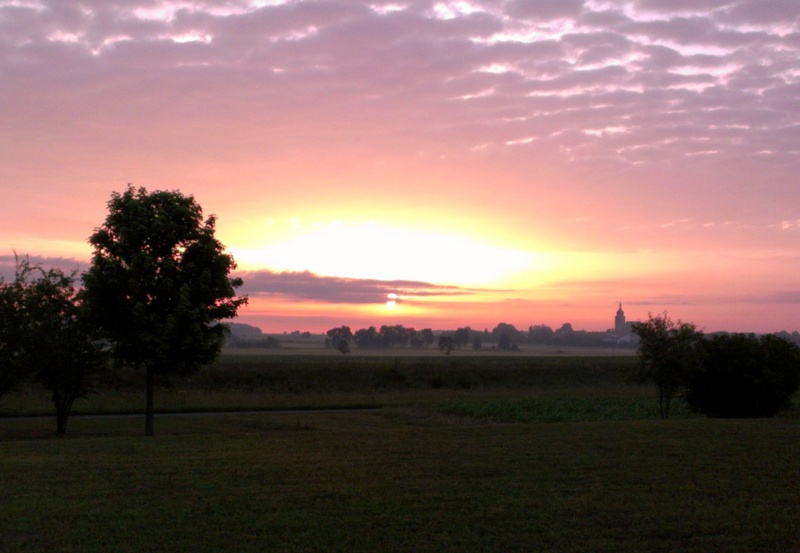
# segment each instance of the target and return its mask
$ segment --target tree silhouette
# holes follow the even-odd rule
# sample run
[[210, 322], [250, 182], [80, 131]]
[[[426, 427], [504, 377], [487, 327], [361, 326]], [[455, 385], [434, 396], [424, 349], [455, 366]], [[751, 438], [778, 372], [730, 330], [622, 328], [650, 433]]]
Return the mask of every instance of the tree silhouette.
[[91, 317], [112, 345], [113, 354], [119, 362], [144, 369], [146, 373], [146, 402], [145, 435], [153, 435], [153, 389], [156, 374], [189, 374], [217, 358], [227, 329], [217, 321], [234, 317], [247, 298], [237, 297], [235, 291], [243, 281], [227, 276], [236, 266], [232, 256], [224, 252], [224, 247], [215, 237], [215, 216], [203, 219], [202, 210], [192, 196], [185, 196], [176, 191], [156, 191], [149, 193], [143, 188], [135, 189], [130, 185], [124, 193], [112, 193], [106, 220], [88, 240], [94, 249], [91, 267], [83, 276], [85, 301]]
[[25, 333], [23, 325], [24, 318], [21, 306], [23, 295], [23, 285], [30, 269], [29, 265], [21, 265], [18, 257], [16, 263], [15, 277], [13, 281], [7, 283], [0, 276], [0, 399], [8, 392], [14, 389], [25, 375], [25, 368], [22, 364], [20, 357], [23, 345], [22, 343]]
[[767, 417], [772, 416], [788, 408], [800, 384], [800, 347], [780, 337], [770, 334], [759, 337], [752, 334], [717, 335], [702, 342], [702, 370], [690, 372], [686, 380], [686, 402], [692, 410], [713, 417]]
[[703, 335], [693, 324], [680, 322], [674, 323], [666, 313], [653, 317], [650, 313], [647, 322], [632, 324], [632, 331], [640, 337], [639, 352], [645, 378], [651, 379], [658, 386], [659, 414], [662, 419], [668, 419], [672, 399], [684, 388], [689, 375], [697, 371], [701, 362], [700, 346]]

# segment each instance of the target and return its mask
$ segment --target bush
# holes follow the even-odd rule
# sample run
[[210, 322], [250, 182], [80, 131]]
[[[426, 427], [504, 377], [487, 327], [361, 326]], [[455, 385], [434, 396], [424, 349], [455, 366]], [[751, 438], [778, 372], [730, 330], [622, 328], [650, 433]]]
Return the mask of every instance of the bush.
[[713, 417], [729, 418], [746, 417], [767, 417], [772, 416], [788, 408], [800, 382], [800, 347], [775, 335], [765, 335], [759, 338], [752, 334], [731, 334], [717, 336], [702, 341], [702, 363], [699, 369], [687, 375], [685, 400], [692, 410]]

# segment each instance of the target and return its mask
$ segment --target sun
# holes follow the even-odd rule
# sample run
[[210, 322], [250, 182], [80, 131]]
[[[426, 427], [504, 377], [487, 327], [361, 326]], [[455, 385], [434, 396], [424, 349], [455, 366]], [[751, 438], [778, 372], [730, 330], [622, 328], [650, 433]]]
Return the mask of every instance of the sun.
[[398, 299], [398, 295], [394, 293], [391, 293], [387, 294], [387, 299], [385, 305], [386, 309], [392, 310], [396, 308]]

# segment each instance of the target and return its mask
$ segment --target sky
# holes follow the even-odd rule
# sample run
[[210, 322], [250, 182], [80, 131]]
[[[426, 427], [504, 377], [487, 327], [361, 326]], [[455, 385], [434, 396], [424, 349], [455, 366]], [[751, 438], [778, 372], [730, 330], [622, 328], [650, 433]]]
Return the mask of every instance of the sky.
[[0, 270], [8, 277], [16, 253], [67, 270], [86, 268], [92, 254], [86, 238], [104, 221], [110, 196], [129, 185], [192, 194], [207, 215], [217, 215], [217, 236], [235, 258], [250, 302], [236, 320], [272, 332], [401, 324], [418, 328], [492, 328], [502, 321], [523, 329], [536, 324], [600, 331], [611, 328], [620, 301], [629, 321], [664, 312], [706, 330], [769, 332], [800, 329], [800, 0], [487, 0], [483, 1], [121, 0], [0, 0]]

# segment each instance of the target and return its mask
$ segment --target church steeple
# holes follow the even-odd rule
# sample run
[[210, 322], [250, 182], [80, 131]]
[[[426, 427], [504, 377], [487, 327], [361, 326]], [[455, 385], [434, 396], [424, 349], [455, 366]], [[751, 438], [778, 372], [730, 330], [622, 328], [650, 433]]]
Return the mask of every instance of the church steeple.
[[619, 335], [628, 333], [628, 329], [626, 323], [624, 311], [623, 312], [621, 301], [619, 303], [619, 307], [616, 313], [614, 325], [615, 333]]

